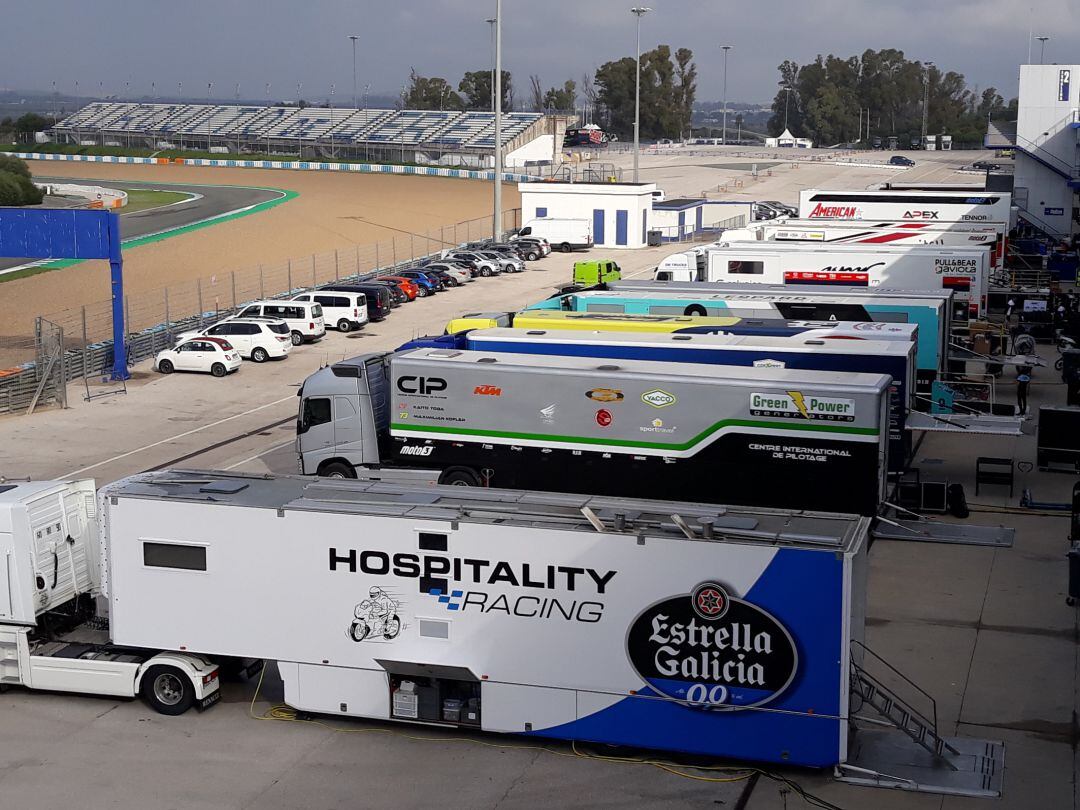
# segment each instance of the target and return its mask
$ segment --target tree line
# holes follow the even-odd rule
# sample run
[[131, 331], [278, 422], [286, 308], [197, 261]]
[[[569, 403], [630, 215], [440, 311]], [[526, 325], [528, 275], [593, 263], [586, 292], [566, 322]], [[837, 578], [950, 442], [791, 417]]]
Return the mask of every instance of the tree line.
[[[546, 85], [538, 75], [530, 75], [527, 95], [519, 108], [531, 111], [574, 113], [580, 108], [587, 109], [592, 119], [609, 131], [623, 138], [633, 137], [635, 86], [635, 58], [626, 57], [602, 64], [591, 77], [585, 74], [580, 81], [570, 78], [557, 85]], [[696, 90], [697, 70], [691, 49], [681, 48], [674, 51], [666, 44], [641, 54], [641, 135], [642, 139], [676, 138], [688, 132]], [[402, 106], [409, 109], [488, 110], [492, 108], [492, 70], [467, 71], [456, 87], [443, 77], [424, 77], [413, 69], [401, 97]], [[502, 109], [511, 111], [519, 107], [512, 75], [504, 70], [502, 74]]]
[[[951, 134], [955, 143], [982, 142], [988, 118], [1016, 109], [1016, 99], [1007, 104], [996, 88], [968, 88], [964, 75], [930, 64], [907, 59], [900, 49], [875, 50], [868, 49], [860, 56], [843, 57], [818, 55], [814, 61], [804, 65], [786, 59], [778, 68], [780, 79], [768, 125], [769, 133], [777, 136], [787, 126], [795, 136], [811, 138], [819, 146], [853, 142], [860, 138], [898, 136], [904, 144], [922, 133], [924, 94], [928, 101], [927, 134]], [[865, 125], [869, 110], [869, 132]]]

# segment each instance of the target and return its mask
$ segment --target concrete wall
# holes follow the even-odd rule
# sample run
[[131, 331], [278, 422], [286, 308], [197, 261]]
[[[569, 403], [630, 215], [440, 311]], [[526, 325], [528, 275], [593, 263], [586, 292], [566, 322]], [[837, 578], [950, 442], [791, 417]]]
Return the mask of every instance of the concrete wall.
[[651, 183], [631, 184], [555, 183], [543, 182], [518, 185], [522, 196], [522, 222], [544, 216], [557, 218], [586, 219], [592, 224], [592, 232], [595, 245], [610, 248], [638, 248], [646, 246], [647, 232], [652, 226], [652, 192], [657, 188]]
[[510, 152], [505, 156], [505, 167], [512, 168], [522, 166], [528, 161], [537, 161], [552, 160], [556, 158], [558, 153], [555, 152], [555, 135], [547, 134], [536, 138], [517, 149]]
[[128, 197], [127, 193], [121, 190], [96, 186], [61, 183], [36, 183], [38, 187], [44, 189], [47, 194], [51, 194], [86, 199], [89, 203], [89, 208], [99, 208], [114, 209], [126, 206]]

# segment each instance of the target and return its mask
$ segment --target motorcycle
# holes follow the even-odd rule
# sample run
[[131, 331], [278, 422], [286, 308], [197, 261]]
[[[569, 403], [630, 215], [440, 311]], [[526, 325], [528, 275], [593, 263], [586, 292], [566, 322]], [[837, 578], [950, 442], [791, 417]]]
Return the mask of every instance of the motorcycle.
[[395, 612], [380, 613], [377, 605], [371, 600], [364, 600], [355, 607], [354, 614], [355, 620], [350, 624], [349, 635], [354, 642], [360, 642], [372, 636], [380, 635], [386, 640], [392, 640], [398, 635], [401, 629], [401, 620]]

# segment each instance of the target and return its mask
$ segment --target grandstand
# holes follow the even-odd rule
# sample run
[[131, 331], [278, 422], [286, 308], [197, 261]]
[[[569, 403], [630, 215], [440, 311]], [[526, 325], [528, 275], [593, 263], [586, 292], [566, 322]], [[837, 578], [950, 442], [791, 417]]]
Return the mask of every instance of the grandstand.
[[[257, 153], [298, 153], [305, 158], [344, 157], [483, 167], [494, 164], [494, 114], [486, 111], [394, 110], [310, 107], [158, 103], [93, 102], [54, 125], [50, 135], [59, 143], [114, 145], [163, 149], [181, 147], [200, 150]], [[510, 112], [503, 115], [502, 149], [509, 165], [557, 160], [568, 118], [526, 112]]]

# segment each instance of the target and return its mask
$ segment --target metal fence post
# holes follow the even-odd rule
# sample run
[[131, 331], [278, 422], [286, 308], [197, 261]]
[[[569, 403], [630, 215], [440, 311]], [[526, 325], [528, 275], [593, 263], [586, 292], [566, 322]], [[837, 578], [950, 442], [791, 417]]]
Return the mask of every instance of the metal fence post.
[[312, 253], [312, 289], [317, 288], [316, 255]]
[[391, 265], [396, 267], [397, 263], [396, 250], [396, 238], [395, 236], [392, 242], [393, 256], [393, 265]]
[[81, 306], [81, 325], [83, 348], [82, 355], [83, 375], [84, 379], [88, 373], [88, 335], [86, 315], [86, 306]]
[[169, 340], [171, 343], [171, 324], [169, 302], [168, 289], [167, 286], [164, 290], [164, 307], [165, 319], [166, 335], [169, 336]]
[[410, 231], [410, 262], [415, 261], [415, 243], [414, 234]]
[[339, 255], [339, 250], [335, 248], [335, 282], [340, 280]]
[[235, 275], [235, 271], [231, 271], [231, 276], [232, 307], [233, 310], [236, 310], [237, 306], [236, 285]]
[[375, 246], [375, 269], [378, 273], [379, 265], [379, 244], [377, 240]]
[[288, 259], [287, 276], [287, 291], [291, 292], [293, 288], [292, 281], [292, 259]]
[[265, 299], [265, 289], [264, 280], [263, 267], [260, 263], [259, 268], [259, 273], [260, 299]]
[[204, 312], [202, 292], [201, 279], [197, 279], [197, 285], [198, 307], [199, 310], [198, 317], [199, 326], [201, 327], [203, 323], [203, 316]]

